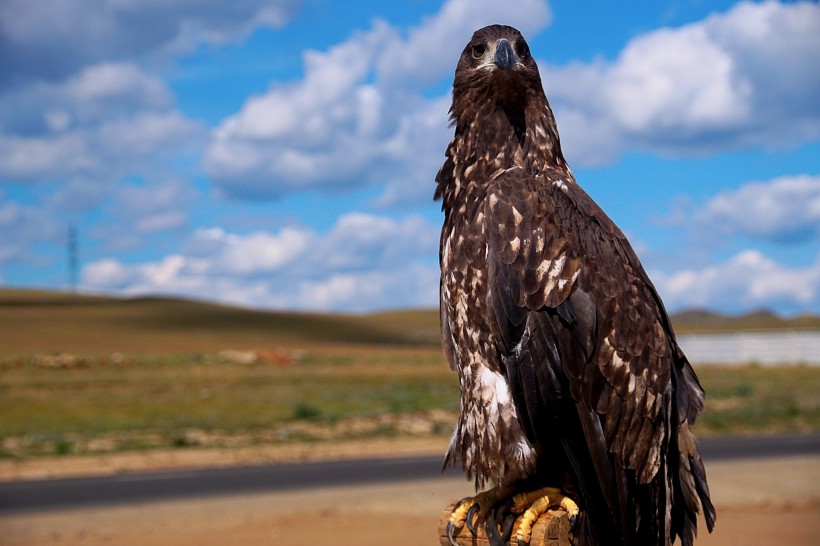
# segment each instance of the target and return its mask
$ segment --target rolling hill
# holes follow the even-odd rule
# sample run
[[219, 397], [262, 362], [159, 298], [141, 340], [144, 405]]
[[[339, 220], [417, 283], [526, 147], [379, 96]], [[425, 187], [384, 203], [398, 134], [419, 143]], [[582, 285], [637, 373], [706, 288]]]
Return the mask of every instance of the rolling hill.
[[[229, 347], [291, 346], [306, 344], [345, 344], [435, 346], [439, 344], [438, 313], [434, 310], [404, 310], [360, 315], [253, 310], [195, 301], [156, 297], [122, 298], [69, 294], [58, 292], [0, 289], [0, 353], [8, 355], [55, 351], [98, 354], [112, 351], [149, 352], [211, 351]], [[814, 315], [783, 318], [766, 311], [737, 316], [728, 316], [702, 310], [693, 310], [674, 315], [672, 319], [678, 333], [701, 333], [719, 331], [786, 329], [820, 329], [820, 316]]]

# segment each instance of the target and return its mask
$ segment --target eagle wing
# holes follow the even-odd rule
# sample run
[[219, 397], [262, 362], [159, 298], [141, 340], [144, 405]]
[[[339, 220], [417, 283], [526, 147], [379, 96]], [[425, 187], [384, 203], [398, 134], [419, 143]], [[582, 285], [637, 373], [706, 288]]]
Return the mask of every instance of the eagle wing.
[[[546, 431], [563, 430], [568, 459], [581, 480], [580, 488], [596, 490], [600, 501], [607, 504], [612, 515], [625, 520], [633, 488], [625, 484], [624, 470], [633, 471], [631, 481], [645, 485], [660, 472], [669, 473], [662, 451], [670, 443], [681, 450], [680, 460], [671, 461], [672, 471], [686, 481], [679, 496], [697, 514], [697, 498], [709, 502], [703, 469], [688, 427], [680, 442], [677, 428], [689, 426], [703, 409], [704, 395], [692, 369], [676, 342], [663, 305], [624, 234], [565, 171], [548, 171], [533, 177], [520, 168], [509, 169], [496, 178], [488, 189], [483, 205], [483, 229], [487, 247], [488, 301], [517, 412], [531, 442], [541, 445], [555, 440], [543, 437]], [[584, 491], [588, 499], [595, 500], [596, 492]], [[597, 477], [597, 486], [583, 482]], [[674, 489], [658, 494], [676, 495]], [[543, 426], [552, 420], [552, 428]]]

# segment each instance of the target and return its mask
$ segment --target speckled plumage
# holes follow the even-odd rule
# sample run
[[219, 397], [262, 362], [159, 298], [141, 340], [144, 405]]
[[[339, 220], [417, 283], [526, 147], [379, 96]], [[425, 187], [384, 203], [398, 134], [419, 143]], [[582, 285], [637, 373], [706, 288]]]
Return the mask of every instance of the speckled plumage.
[[[704, 393], [676, 340], [662, 303], [626, 237], [576, 182], [562, 155], [556, 124], [542, 87], [538, 70], [524, 39], [515, 28], [495, 25], [476, 32], [461, 55], [455, 74], [451, 115], [456, 131], [436, 180], [445, 218], [441, 236], [441, 325], [444, 350], [451, 368], [458, 374], [461, 391], [460, 416], [446, 456], [446, 464], [461, 464], [478, 487], [555, 481], [576, 493], [584, 513], [586, 539], [602, 544], [669, 544], [677, 535], [683, 544], [692, 544], [696, 530], [696, 514], [703, 508], [710, 531], [715, 518], [701, 461], [689, 426], [703, 409]], [[515, 64], [505, 72], [492, 61], [502, 38], [513, 47]]]

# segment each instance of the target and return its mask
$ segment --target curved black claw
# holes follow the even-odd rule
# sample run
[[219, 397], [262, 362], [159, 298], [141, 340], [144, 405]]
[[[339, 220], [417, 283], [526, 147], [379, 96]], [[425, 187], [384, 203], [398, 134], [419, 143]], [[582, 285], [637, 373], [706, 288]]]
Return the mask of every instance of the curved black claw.
[[485, 527], [486, 535], [490, 546], [505, 546], [506, 541], [504, 541], [498, 530], [494, 511], [491, 511], [486, 518]]
[[448, 522], [446, 528], [446, 534], [451, 546], [458, 546], [458, 545], [453, 534], [454, 528], [455, 528], [452, 522]]
[[467, 513], [466, 518], [466, 525], [468, 529], [474, 537], [477, 537], [477, 532], [475, 528], [473, 523], [473, 519], [475, 515], [480, 509], [480, 505], [477, 503], [471, 506]]
[[497, 505], [493, 508], [491, 513], [492, 517], [500, 531], [500, 539], [502, 544], [509, 544], [515, 522], [517, 515], [512, 512], [512, 499], [507, 499], [506, 501]]
[[502, 540], [505, 544], [509, 543], [510, 539], [512, 535], [513, 529], [517, 516], [511, 511], [507, 513], [502, 522]]

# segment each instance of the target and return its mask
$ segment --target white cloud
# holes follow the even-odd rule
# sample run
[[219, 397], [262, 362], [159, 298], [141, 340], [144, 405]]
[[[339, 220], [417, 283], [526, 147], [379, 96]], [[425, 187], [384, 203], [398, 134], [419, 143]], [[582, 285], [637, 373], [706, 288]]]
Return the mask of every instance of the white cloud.
[[764, 306], [793, 311], [808, 311], [820, 308], [820, 254], [814, 263], [804, 267], [789, 267], [778, 263], [757, 250], [744, 250], [727, 261], [713, 264], [700, 269], [687, 269], [668, 274], [660, 272], [650, 273], [661, 296], [671, 310], [693, 307], [701, 307], [734, 311], [746, 311]]
[[4, 0], [0, 5], [0, 73], [5, 74], [0, 87], [38, 80], [59, 80], [86, 66], [113, 59], [134, 59], [189, 51], [201, 43], [222, 43], [246, 36], [252, 29], [263, 26], [278, 28], [287, 22], [296, 12], [299, 2], [295, 0], [250, 0], [239, 2], [224, 2], [220, 0], [187, 0], [170, 2], [163, 0], [122, 0], [107, 2], [92, 0], [38, 0], [35, 10], [29, 0]]
[[201, 129], [199, 123], [185, 117], [174, 109], [172, 95], [163, 82], [145, 74], [130, 64], [104, 64], [87, 68], [65, 82], [57, 84], [38, 84], [28, 88], [6, 93], [0, 107], [0, 177], [13, 181], [40, 181], [81, 177], [111, 180], [118, 178], [128, 169], [155, 155], [185, 148]]
[[[203, 142], [204, 128], [202, 124], [183, 115], [176, 109], [172, 93], [162, 81], [127, 63], [104, 63], [86, 68], [62, 83], [39, 83], [0, 94], [0, 179], [5, 182], [49, 185], [42, 202], [52, 211], [84, 211], [98, 205], [114, 191], [122, 178], [131, 175], [167, 177], [168, 164], [193, 150], [195, 144]], [[163, 218], [141, 218], [136, 230], [147, 231], [168, 228], [184, 221], [184, 215], [165, 210]]]
[[[250, 98], [239, 112], [223, 121], [212, 134], [204, 165], [218, 186], [228, 194], [250, 197], [274, 197], [291, 192], [319, 188], [346, 189], [378, 184], [386, 189], [376, 204], [389, 205], [430, 195], [418, 181], [431, 179], [440, 164], [444, 147], [451, 137], [446, 114], [450, 97], [423, 98], [421, 88], [449, 75], [468, 35], [487, 21], [506, 20], [531, 36], [550, 21], [550, 11], [545, 2], [522, 0], [518, 6], [450, 0], [436, 14], [405, 34], [382, 21], [324, 52], [310, 51], [304, 54], [304, 79], [292, 84], [274, 84], [267, 93]], [[700, 154], [753, 146], [787, 146], [820, 136], [820, 76], [814, 66], [812, 52], [820, 49], [820, 8], [815, 4], [766, 2], [758, 4], [740, 3], [731, 10], [679, 28], [663, 28], [631, 39], [615, 60], [542, 67], [545, 86], [556, 112], [565, 150], [572, 163], [589, 165], [610, 162], [629, 150], [679, 154]]]
[[202, 256], [206, 265], [201, 272], [208, 273], [234, 275], [256, 275], [272, 273], [290, 264], [308, 250], [308, 245], [314, 241], [315, 234], [305, 229], [286, 227], [277, 234], [257, 232], [246, 235], [229, 234], [218, 228], [196, 231], [194, 244], [202, 252], [207, 248], [207, 253]]
[[[125, 106], [132, 107], [137, 106], [159, 108], [170, 106], [173, 102], [172, 95], [161, 80], [147, 75], [131, 64], [106, 62], [86, 67], [65, 83], [63, 93], [75, 110], [80, 108], [93, 109], [94, 117], [110, 116], [110, 108], [120, 109]], [[41, 86], [46, 89], [50, 87], [60, 92], [59, 87], [45, 85]]]
[[693, 222], [699, 229], [708, 232], [713, 236], [717, 233], [728, 235], [739, 234], [752, 238], [777, 242], [794, 243], [820, 239], [820, 176], [798, 175], [779, 177], [769, 181], [748, 183], [736, 189], [723, 191], [712, 198], [699, 210], [695, 211]]
[[84, 266], [82, 270], [82, 283], [95, 288], [99, 287], [111, 290], [120, 290], [127, 287], [137, 276], [138, 272], [132, 271], [126, 266], [115, 259], [105, 258], [90, 263]]
[[60, 134], [68, 130], [98, 125], [107, 120], [127, 118], [132, 112], [147, 111], [159, 112], [171, 109], [174, 103], [172, 94], [163, 81], [147, 74], [132, 64], [104, 62], [86, 67], [64, 81], [56, 82], [37, 82], [5, 91], [0, 96], [0, 131], [28, 137]]
[[267, 94], [250, 98], [240, 112], [225, 120], [213, 133], [205, 164], [209, 173], [228, 193], [254, 195], [280, 195], [291, 190], [330, 185], [334, 182], [353, 179], [356, 184], [367, 184], [369, 167], [382, 155], [380, 142], [386, 137], [383, 116], [379, 111], [382, 102], [379, 90], [365, 83], [372, 70], [374, 58], [393, 31], [384, 24], [377, 24], [371, 32], [360, 34], [324, 53], [312, 51], [305, 53], [305, 79], [295, 84], [274, 86]]
[[438, 13], [407, 32], [407, 38], [403, 40], [393, 40], [387, 43], [377, 62], [379, 75], [386, 80], [398, 80], [406, 84], [432, 83], [443, 76], [453, 72], [459, 55], [474, 31], [485, 26], [501, 22], [516, 27], [526, 36], [533, 35], [551, 22], [551, 13], [547, 2], [540, 0], [520, 0], [513, 2], [462, 0], [450, 0], [444, 4]]
[[410, 257], [434, 256], [437, 248], [440, 228], [419, 217], [413, 216], [397, 219], [354, 212], [340, 217], [324, 239], [317, 245], [316, 254], [322, 258], [311, 263], [311, 267], [328, 267], [334, 270], [359, 271], [377, 266], [381, 269], [393, 270], [401, 267], [403, 262]]
[[[37, 206], [17, 206], [16, 225], [4, 233], [16, 239], [4, 246], [7, 255], [20, 255], [20, 245], [28, 244], [28, 253], [35, 257], [43, 246], [55, 248], [54, 225], [67, 223], [69, 216], [102, 208], [104, 227], [94, 226], [84, 233], [107, 249], [132, 249], [146, 241], [146, 234], [176, 230], [186, 224], [193, 194], [189, 186], [172, 178], [191, 164], [191, 155], [198, 154], [206, 135], [204, 124], [183, 115], [176, 107], [174, 93], [162, 78], [150, 73], [151, 68], [167, 68], [172, 57], [203, 44], [218, 44], [241, 39], [258, 27], [281, 27], [295, 14], [299, 3], [294, 0], [252, 0], [235, 3], [206, 0], [197, 1], [123, 0], [100, 2], [93, 0], [44, 0], [35, 4], [19, 0], [0, 1], [0, 185], [30, 185], [14, 192], [25, 194]], [[133, 189], [133, 179], [163, 180], [162, 184], [150, 183], [144, 192]], [[158, 201], [170, 190], [174, 204]], [[23, 229], [38, 222], [50, 230]], [[8, 216], [14, 205], [4, 206]]]
[[626, 151], [639, 149], [673, 154], [704, 153], [755, 146], [774, 147], [791, 145], [820, 136], [820, 72], [816, 71], [815, 52], [820, 50], [820, 7], [815, 3], [789, 3], [740, 3], [725, 14], [715, 14], [701, 21], [678, 28], [663, 28], [639, 36], [630, 41], [614, 61], [541, 67], [545, 86], [554, 108], [568, 159], [581, 164], [596, 164], [613, 160]]
[[725, 127], [743, 119], [748, 115], [750, 87], [746, 81], [733, 81], [733, 61], [730, 55], [710, 40], [704, 26], [692, 25], [676, 30], [662, 29], [633, 40], [621, 54], [616, 65], [608, 75], [605, 108], [612, 113], [617, 124], [628, 132], [642, 134], [653, 130], [682, 129], [687, 131]]
[[412, 262], [407, 267], [397, 271], [368, 271], [356, 273], [334, 274], [328, 278], [317, 281], [300, 283], [298, 297], [282, 301], [290, 307], [324, 310], [371, 311], [382, 309], [417, 307], [435, 307], [438, 296], [437, 291], [439, 275], [438, 268]]
[[247, 234], [234, 234], [217, 227], [197, 230], [180, 253], [171, 254], [155, 261], [127, 264], [112, 258], [99, 259], [83, 268], [82, 282], [84, 289], [132, 294], [173, 294], [260, 307], [331, 310], [367, 310], [398, 307], [435, 305], [438, 270], [430, 258], [437, 244], [438, 227], [416, 217], [394, 219], [358, 213], [341, 216], [331, 229], [322, 234], [301, 227], [286, 227], [274, 233], [259, 231]]
[[225, 192], [239, 196], [274, 197], [294, 191], [316, 188], [346, 189], [377, 184], [390, 187], [379, 203], [392, 203], [400, 196], [414, 195], [397, 189], [399, 185], [428, 183], [424, 195], [429, 197], [433, 179], [451, 135], [448, 125], [449, 96], [429, 101], [420, 94], [422, 85], [450, 76], [462, 47], [476, 28], [500, 18], [533, 32], [549, 23], [549, 9], [544, 1], [526, 0], [501, 5], [496, 2], [451, 0], [435, 15], [409, 31], [407, 37], [383, 21], [375, 21], [372, 27], [323, 52], [309, 51], [303, 55], [305, 77], [300, 81], [286, 85], [274, 84], [267, 93], [250, 98], [239, 112], [223, 121], [213, 133], [205, 160], [205, 169]]

